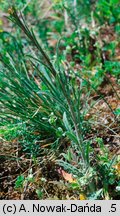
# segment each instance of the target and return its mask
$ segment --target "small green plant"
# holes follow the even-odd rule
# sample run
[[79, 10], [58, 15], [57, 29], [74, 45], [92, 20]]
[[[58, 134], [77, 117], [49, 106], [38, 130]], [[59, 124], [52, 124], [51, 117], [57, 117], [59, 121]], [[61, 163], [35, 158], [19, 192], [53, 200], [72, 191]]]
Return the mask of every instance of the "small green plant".
[[110, 199], [110, 187], [113, 185], [117, 184], [117, 175], [115, 174], [115, 170], [114, 166], [116, 162], [117, 158], [118, 157], [114, 156], [111, 159], [110, 157], [110, 153], [108, 149], [109, 148], [106, 148], [104, 144], [102, 139], [101, 138], [97, 138], [97, 140], [95, 141], [97, 141], [100, 148], [100, 154], [97, 155], [97, 160], [96, 171], [98, 168], [98, 179], [102, 184], [103, 190], [103, 194], [106, 199]]
[[25, 177], [23, 175], [19, 175], [21, 176], [18, 176], [16, 182], [15, 183], [15, 187], [16, 189], [21, 188], [22, 190], [24, 182], [25, 181]]
[[27, 183], [34, 182], [34, 178], [32, 173], [32, 169], [30, 169], [27, 177], [26, 177], [23, 175], [19, 175], [17, 178], [15, 182], [15, 189], [20, 189], [22, 192], [24, 189], [25, 183], [27, 186]]
[[40, 189], [36, 189], [36, 193], [38, 197], [39, 200], [40, 198], [40, 201], [43, 197], [43, 191]]

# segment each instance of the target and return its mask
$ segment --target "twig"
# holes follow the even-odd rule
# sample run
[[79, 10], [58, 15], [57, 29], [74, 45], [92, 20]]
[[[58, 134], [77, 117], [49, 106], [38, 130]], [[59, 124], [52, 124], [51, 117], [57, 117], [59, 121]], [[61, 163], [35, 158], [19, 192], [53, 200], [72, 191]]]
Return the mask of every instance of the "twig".
[[[23, 200], [25, 196], [26, 192], [29, 182], [27, 181], [26, 180], [26, 184], [25, 184], [23, 193], [21, 195], [21, 200]], [[28, 173], [29, 175], [29, 171], [32, 165], [32, 160], [31, 158], [29, 166]]]

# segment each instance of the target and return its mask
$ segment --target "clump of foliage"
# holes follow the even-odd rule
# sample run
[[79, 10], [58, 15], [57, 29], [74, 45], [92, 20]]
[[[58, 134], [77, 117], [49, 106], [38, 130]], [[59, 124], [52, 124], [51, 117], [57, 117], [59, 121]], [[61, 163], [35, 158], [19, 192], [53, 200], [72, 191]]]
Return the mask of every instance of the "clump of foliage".
[[[1, 100], [3, 108], [1, 109], [3, 110], [1, 118], [7, 121], [9, 118], [16, 121], [23, 121], [27, 125], [31, 124], [32, 129], [33, 133], [38, 130], [41, 138], [50, 138], [55, 142], [58, 142], [67, 135], [77, 143], [80, 149], [83, 162], [86, 163], [84, 148], [82, 145], [83, 137], [85, 133], [85, 123], [87, 126], [87, 122], [84, 120], [87, 110], [82, 111], [83, 101], [80, 102], [80, 98], [82, 95], [82, 91], [81, 84], [76, 85], [76, 81], [77, 77], [68, 77], [65, 73], [64, 69], [59, 64], [55, 67], [52, 63], [47, 54], [40, 45], [37, 40], [32, 30], [29, 30], [26, 24], [22, 15], [20, 19], [17, 13], [13, 7], [11, 10], [11, 15], [10, 19], [15, 23], [22, 29], [29, 39], [32, 45], [36, 47], [38, 51], [37, 55], [34, 53], [35, 58], [27, 54], [27, 61], [26, 57], [21, 55], [21, 59], [18, 65], [14, 58], [13, 59], [8, 52], [5, 57], [1, 56], [1, 60], [4, 66], [1, 70], [5, 71], [1, 73]], [[31, 65], [29, 69], [27, 63], [28, 59]], [[36, 56], [40, 53], [39, 58]]]
[[[112, 192], [113, 189], [118, 196], [119, 190], [119, 174], [118, 170], [119, 164], [119, 158], [110, 155], [110, 151], [106, 148], [102, 139], [98, 138], [88, 139], [86, 135], [90, 133], [92, 128], [91, 119], [87, 117], [91, 107], [95, 104], [89, 99], [94, 90], [96, 94], [106, 102], [117, 123], [119, 116], [119, 108], [114, 112], [109, 104], [104, 97], [98, 90], [99, 86], [106, 78], [108, 71], [118, 78], [119, 76], [119, 63], [114, 58], [116, 48], [119, 44], [115, 41], [108, 43], [102, 40], [100, 34], [102, 30], [103, 21], [105, 19], [108, 24], [114, 23], [116, 29], [118, 29], [119, 14], [117, 12], [118, 1], [110, 1], [110, 3], [99, 1], [96, 3], [88, 1], [79, 5], [75, 0], [73, 8], [73, 1], [60, 1], [56, 3], [53, 0], [52, 10], [59, 12], [60, 18], [58, 22], [52, 22], [51, 29], [46, 25], [42, 32], [51, 32], [52, 26], [62, 39], [57, 43], [54, 58], [50, 57], [55, 51], [48, 49], [49, 44], [47, 34], [45, 47], [42, 46], [38, 36], [34, 32], [26, 23], [24, 16], [13, 7], [9, 8], [9, 20], [23, 32], [21, 34], [18, 29], [17, 39], [9, 33], [2, 32], [2, 48], [0, 56], [0, 98], [1, 112], [0, 116], [1, 122], [1, 134], [7, 140], [11, 140], [17, 138], [22, 150], [26, 152], [28, 158], [36, 159], [39, 156], [54, 153], [58, 156], [56, 162], [68, 172], [72, 174], [73, 178], [68, 186], [69, 187], [83, 194], [89, 199], [110, 199], [115, 196]], [[19, 175], [14, 187], [23, 189], [26, 180], [23, 175]], [[97, 154], [92, 144], [96, 142], [100, 151]], [[79, 70], [75, 70], [75, 65], [82, 65]], [[68, 35], [67, 28], [71, 23], [71, 28]], [[37, 190], [38, 196], [41, 197], [41, 191]], [[64, 18], [62, 14], [63, 9], [65, 12]], [[106, 13], [104, 15], [104, 9], [107, 7]], [[88, 23], [85, 27], [83, 22]], [[95, 9], [91, 12], [91, 7]], [[105, 54], [109, 52], [109, 57]], [[115, 94], [119, 99], [119, 94]], [[67, 151], [64, 150], [66, 144]], [[105, 6], [100, 8], [101, 4]], [[103, 19], [100, 19], [101, 13]], [[30, 12], [26, 10], [26, 14]], [[77, 3], [80, 7], [80, 11]]]

